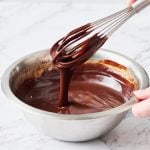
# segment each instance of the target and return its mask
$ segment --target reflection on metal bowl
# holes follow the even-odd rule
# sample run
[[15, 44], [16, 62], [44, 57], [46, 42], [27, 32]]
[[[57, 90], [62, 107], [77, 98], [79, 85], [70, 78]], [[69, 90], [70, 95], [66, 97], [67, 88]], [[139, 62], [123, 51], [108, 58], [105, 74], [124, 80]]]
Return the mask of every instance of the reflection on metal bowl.
[[[20, 59], [11, 65], [6, 71], [3, 76], [2, 81], [2, 88], [6, 96], [16, 104], [22, 111], [28, 120], [36, 126], [40, 130], [53, 138], [65, 141], [75, 141], [73, 142], [90, 140], [101, 136], [114, 128], [123, 118], [132, 105], [135, 101], [134, 98], [119, 106], [105, 111], [95, 113], [74, 115], [60, 114], [49, 112], [32, 107], [26, 104], [14, 95], [14, 91], [18, 88], [18, 85], [28, 78], [32, 77], [36, 77], [40, 76], [43, 69], [51, 69], [52, 65], [49, 65], [50, 60], [49, 55], [49, 50], [43, 50], [38, 52], [31, 54]], [[99, 54], [98, 51], [92, 58], [100, 60], [107, 59], [112, 60], [117, 62], [127, 67], [131, 72], [138, 82], [138, 89], [143, 89], [149, 86], [149, 79], [144, 69], [138, 64], [131, 59], [127, 57], [109, 50], [102, 49]], [[38, 72], [34, 72], [38, 69]]]

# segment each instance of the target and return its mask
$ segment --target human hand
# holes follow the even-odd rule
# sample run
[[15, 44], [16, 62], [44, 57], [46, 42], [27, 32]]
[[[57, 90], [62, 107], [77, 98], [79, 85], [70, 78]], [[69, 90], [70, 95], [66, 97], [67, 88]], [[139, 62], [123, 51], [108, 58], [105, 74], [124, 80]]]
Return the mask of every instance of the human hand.
[[[132, 111], [134, 115], [134, 116], [141, 117], [150, 117], [150, 86], [149, 88], [142, 90], [138, 90], [134, 92], [135, 95], [137, 99], [137, 103], [133, 105], [132, 110]], [[137, 0], [128, 0], [127, 2], [127, 6], [132, 6], [130, 5], [136, 1]]]
[[127, 6], [132, 6], [130, 5], [136, 1], [137, 0], [128, 0], [127, 2]]
[[134, 115], [134, 116], [141, 117], [150, 117], [150, 86], [149, 88], [142, 90], [138, 90], [134, 92], [135, 95], [137, 99], [137, 103], [133, 105], [132, 110], [132, 111]]

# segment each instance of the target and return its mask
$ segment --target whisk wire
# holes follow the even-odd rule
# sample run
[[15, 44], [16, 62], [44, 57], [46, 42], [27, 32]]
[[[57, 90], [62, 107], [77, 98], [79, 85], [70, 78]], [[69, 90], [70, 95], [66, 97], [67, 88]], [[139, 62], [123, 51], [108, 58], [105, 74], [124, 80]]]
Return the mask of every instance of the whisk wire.
[[119, 11], [113, 14], [101, 19], [95, 21], [91, 23], [93, 26], [94, 26], [102, 22], [106, 22], [105, 21], [118, 16], [119, 15], [127, 11], [128, 9], [129, 11], [129, 8], [125, 8], [125, 9]]
[[[91, 34], [91, 36], [97, 32], [98, 37], [99, 36], [103, 35], [104, 36], [109, 36], [119, 27], [131, 16], [129, 15], [135, 14], [132, 12], [134, 12], [132, 7], [128, 7], [130, 8], [126, 8], [109, 16], [102, 19], [96, 21], [92, 23], [87, 24], [72, 31], [68, 33], [66, 37], [64, 37], [59, 48], [57, 49], [58, 53], [60, 53], [65, 49], [66, 49], [73, 44], [76, 45], [80, 42], [83, 42], [89, 34]], [[97, 31], [96, 30], [100, 29], [100, 27], [104, 27], [101, 30]]]
[[[123, 11], [121, 11], [121, 13], [115, 13], [115, 15], [113, 14], [113, 15], [111, 15], [112, 17], [109, 16], [109, 17], [106, 17], [107, 19], [105, 21], [101, 21], [101, 20], [97, 21], [96, 23], [94, 23], [93, 27], [95, 31], [96, 29], [99, 29], [100, 27], [104, 27], [100, 31], [98, 31], [100, 34], [99, 35], [103, 34], [103, 35], [107, 35], [108, 36], [107, 34], [109, 33], [109, 36], [111, 35], [110, 33], [113, 33], [113, 32], [110, 32], [110, 33], [108, 32], [109, 30], [115, 31], [113, 30], [113, 27], [117, 26], [117, 27], [120, 27], [120, 25], [119, 25], [121, 23], [121, 26], [123, 23], [125, 23], [126, 20], [131, 17], [130, 16], [132, 16], [134, 14], [133, 8], [131, 7], [131, 8], [125, 9]], [[102, 19], [103, 20], [103, 19]], [[122, 23], [121, 22], [122, 22]]]
[[[131, 6], [115, 13], [107, 17], [98, 20], [91, 23], [86, 24], [78, 28], [77, 28], [70, 32], [64, 37], [56, 43], [54, 45], [52, 48], [52, 52], [51, 53], [55, 54], [54, 57], [54, 61], [56, 61], [58, 57], [61, 59], [64, 64], [74, 62], [75, 59], [80, 60], [81, 54], [85, 52], [86, 53], [88, 57], [96, 51], [99, 47], [100, 46], [102, 46], [107, 39], [121, 26], [132, 16], [150, 4], [150, 0], [144, 0], [138, 4], [134, 5], [136, 6]], [[86, 51], [89, 47], [93, 50], [91, 50], [92, 53]], [[91, 44], [93, 44], [93, 47], [91, 47]], [[94, 49], [91, 48], [95, 47], [94, 48]]]
[[106, 35], [107, 33], [107, 37], [109, 37], [121, 26], [133, 15], [134, 15], [134, 12], [132, 12], [132, 13], [126, 16], [126, 17], [119, 21], [115, 24], [114, 24], [111, 29], [110, 27], [108, 31], [107, 29]]
[[115, 19], [111, 22], [108, 24], [107, 25], [107, 26], [103, 28], [100, 32], [100, 33], [104, 32], [102, 33], [108, 36], [106, 37], [108, 37], [117, 30], [114, 29], [117, 29], [127, 21], [134, 13], [132, 10], [130, 13], [127, 13], [122, 16], [119, 16], [119, 17]]
[[[61, 43], [59, 47], [57, 49], [57, 56], [62, 55], [63, 55], [62, 59], [72, 57], [77, 55], [81, 49], [81, 47], [85, 44], [87, 39], [90, 39], [94, 37], [94, 36], [101, 37], [108, 37], [123, 24], [125, 23], [127, 19], [131, 17], [134, 13], [132, 6], [131, 8], [127, 8], [111, 15], [100, 20], [96, 21], [92, 23], [89, 23], [70, 32], [60, 41], [59, 42]], [[65, 55], [66, 53], [66, 57]], [[70, 47], [72, 48], [69, 48]]]

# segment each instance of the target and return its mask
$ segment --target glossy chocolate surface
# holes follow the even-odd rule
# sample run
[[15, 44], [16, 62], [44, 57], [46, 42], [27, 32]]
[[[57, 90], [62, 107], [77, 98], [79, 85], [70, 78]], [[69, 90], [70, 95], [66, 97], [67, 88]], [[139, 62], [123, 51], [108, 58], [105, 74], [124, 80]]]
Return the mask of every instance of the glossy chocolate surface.
[[[16, 93], [16, 95], [26, 103], [37, 108], [52, 112], [67, 114], [78, 114], [91, 113], [106, 110], [120, 105], [125, 102], [125, 98], [131, 97], [129, 96], [133, 88], [130, 84], [126, 79], [110, 70], [105, 66], [98, 63], [88, 63], [82, 64], [87, 60], [107, 41], [107, 37], [98, 33], [90, 34], [92, 32], [91, 28], [91, 24], [87, 24], [68, 33], [68, 34], [53, 45], [50, 50], [50, 55], [54, 66], [53, 70], [45, 72], [39, 78], [35, 78], [27, 80], [21, 84]], [[114, 80], [118, 84], [120, 84], [121, 90], [120, 92], [101, 83], [104, 81], [110, 82], [110, 78]], [[84, 39], [87, 35], [91, 35], [88, 38]], [[107, 61], [107, 63], [112, 63], [111, 61]], [[116, 63], [115, 65], [120, 65]]]
[[[130, 96], [132, 90], [132, 86], [123, 77], [119, 76], [104, 66], [98, 63], [90, 63], [92, 62], [80, 65], [75, 71], [72, 77], [69, 88], [68, 97], [68, 104], [64, 106], [60, 106], [59, 103], [60, 79], [59, 69], [54, 69], [50, 71], [44, 72], [41, 77], [37, 78], [29, 79], [22, 83], [16, 92], [16, 96], [26, 103], [34, 107], [44, 110], [57, 113], [70, 114], [80, 114], [97, 112], [106, 110], [112, 108], [116, 107], [124, 103], [126, 99]], [[115, 84], [117, 85], [116, 89], [112, 88], [108, 84]]]

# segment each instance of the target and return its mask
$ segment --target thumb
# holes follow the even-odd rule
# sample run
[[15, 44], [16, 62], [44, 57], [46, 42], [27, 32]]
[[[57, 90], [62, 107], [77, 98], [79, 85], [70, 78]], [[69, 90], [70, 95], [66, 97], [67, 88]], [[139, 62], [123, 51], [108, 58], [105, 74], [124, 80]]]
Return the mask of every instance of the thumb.
[[128, 8], [130, 6], [132, 6], [130, 5], [136, 1], [137, 0], [128, 0], [127, 3]]
[[147, 99], [143, 101], [138, 103], [134, 104], [132, 108], [132, 113], [133, 111], [134, 116], [139, 117], [150, 117], [150, 99]]
[[142, 100], [150, 98], [150, 87], [143, 90], [140, 90], [134, 91], [135, 96], [140, 100]]

